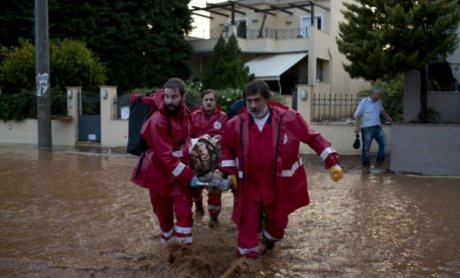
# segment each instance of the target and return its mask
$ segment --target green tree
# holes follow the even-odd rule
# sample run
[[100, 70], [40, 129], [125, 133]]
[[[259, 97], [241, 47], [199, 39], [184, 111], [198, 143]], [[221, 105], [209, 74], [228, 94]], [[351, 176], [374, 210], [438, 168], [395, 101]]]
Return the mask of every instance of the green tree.
[[100, 62], [97, 56], [93, 52], [89, 50], [84, 42], [65, 39], [60, 42], [52, 42], [50, 46], [50, 66], [52, 87], [56, 88], [64, 92], [65, 86], [80, 86], [87, 90], [96, 91], [99, 86], [104, 84], [107, 80], [105, 67]]
[[214, 47], [212, 56], [203, 76], [204, 87], [217, 89], [234, 88], [240, 88], [250, 81], [252, 77], [249, 73], [249, 68], [244, 65], [243, 56], [239, 47], [236, 37], [233, 35], [226, 41], [221, 35]]
[[[86, 46], [83, 42], [67, 40], [50, 42], [50, 81], [51, 87], [57, 91], [65, 92], [65, 87], [70, 85], [82, 87], [93, 90], [106, 81], [105, 69], [95, 56]], [[32, 43], [29, 41], [22, 40], [19, 47], [0, 47], [0, 54], [3, 58], [0, 64], [0, 84], [3, 88], [3, 91], [10, 94], [17, 93], [24, 89], [28, 90], [32, 90], [36, 87], [35, 76], [35, 49]]]
[[242, 52], [238, 45], [238, 40], [233, 34], [228, 40], [225, 49], [226, 54], [225, 59], [226, 64], [227, 68], [226, 74], [227, 74], [226, 78], [228, 81], [228, 87], [235, 88], [241, 88], [247, 84], [252, 78], [249, 72], [249, 68], [245, 65]]
[[212, 54], [209, 62], [203, 75], [203, 83], [204, 87], [218, 89], [226, 87], [226, 81], [223, 76], [226, 70], [225, 67], [225, 50], [226, 42], [222, 35], [220, 36], [213, 49], [213, 53]]
[[9, 94], [18, 92], [22, 89], [32, 88], [35, 87], [35, 79], [34, 54], [35, 50], [33, 44], [28, 41], [22, 40], [19, 47], [10, 47], [0, 46], [0, 87], [2, 87], [2, 91]]
[[163, 84], [168, 78], [175, 76], [185, 79], [189, 77], [190, 71], [188, 66], [191, 55], [191, 47], [184, 39], [184, 34], [191, 30], [191, 14], [187, 6], [188, 1], [179, 0], [127, 1], [123, 0], [107, 1], [54, 1], [53, 10], [50, 9], [50, 19], [54, 14], [58, 18], [55, 23], [50, 24], [50, 36], [78, 38], [85, 41], [90, 49], [95, 52], [106, 67], [110, 84], [118, 85], [120, 92], [137, 87], [155, 87]]
[[2, 0], [0, 3], [0, 24], [0, 45], [6, 47], [15, 46], [19, 46], [21, 39], [33, 40], [34, 20], [34, 1], [26, 0]]
[[[180, 0], [152, 0], [148, 1], [122, 0], [109, 1], [105, 0], [86, 1], [54, 0], [49, 0], [49, 39], [62, 39], [66, 38], [83, 41], [98, 56], [107, 70], [108, 83], [118, 86], [121, 91], [139, 87], [154, 87], [163, 84], [168, 78], [175, 76], [185, 79], [190, 76], [189, 62], [191, 55], [191, 46], [184, 40], [184, 35], [191, 30], [191, 13], [188, 7], [188, 1]], [[20, 38], [33, 40], [34, 24], [33, 2], [22, 0], [14, 1], [7, 0], [1, 1], [0, 9], [7, 12], [0, 13], [0, 36], [0, 44], [6, 46], [18, 46]], [[10, 30], [19, 30], [17, 34]]]
[[[104, 83], [106, 79], [105, 69], [92, 52], [86, 48], [85, 43], [77, 41], [67, 40], [50, 42], [50, 73], [51, 95], [52, 103], [51, 110], [53, 114], [66, 114], [65, 87], [70, 85], [81, 86], [86, 90], [91, 91], [96, 90], [98, 86]], [[22, 40], [19, 47], [0, 47], [0, 85], [4, 95], [0, 100], [0, 117], [4, 120], [22, 120], [22, 119], [36, 116], [35, 93], [36, 84], [35, 77], [35, 49], [33, 45], [30, 41]]]
[[458, 38], [455, 32], [460, 20], [459, 0], [407, 0], [403, 1], [397, 0], [357, 0], [353, 2], [344, 3], [346, 9], [342, 11], [346, 21], [339, 24], [339, 34], [337, 41], [339, 51], [344, 54], [350, 63], [343, 66], [351, 77], [361, 77], [367, 80], [374, 81], [380, 79], [387, 80], [393, 78], [396, 74], [412, 70], [419, 71], [421, 78], [421, 88], [420, 95], [421, 109], [419, 117], [419, 122], [427, 122], [427, 102], [426, 71], [425, 67], [429, 62], [445, 56], [454, 50], [458, 42]]

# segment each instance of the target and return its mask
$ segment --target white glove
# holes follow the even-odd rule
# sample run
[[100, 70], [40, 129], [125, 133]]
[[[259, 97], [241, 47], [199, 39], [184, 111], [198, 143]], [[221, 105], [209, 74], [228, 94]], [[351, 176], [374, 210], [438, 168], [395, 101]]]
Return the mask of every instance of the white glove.
[[229, 190], [230, 186], [230, 182], [228, 179], [216, 178], [212, 178], [209, 184], [211, 184], [205, 188], [211, 192], [221, 192]]
[[197, 142], [198, 142], [199, 138], [191, 138], [191, 142], [190, 146], [188, 150], [189, 150], [189, 154], [190, 153]]
[[191, 143], [192, 149], [194, 145], [198, 142], [199, 138], [191, 138]]

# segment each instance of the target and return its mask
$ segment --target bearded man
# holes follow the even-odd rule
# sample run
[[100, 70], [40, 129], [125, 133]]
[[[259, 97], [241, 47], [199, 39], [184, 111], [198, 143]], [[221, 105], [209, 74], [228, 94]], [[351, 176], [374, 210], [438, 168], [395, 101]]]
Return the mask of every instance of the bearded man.
[[154, 111], [142, 127], [141, 134], [150, 148], [141, 157], [131, 179], [135, 183], [148, 189], [154, 213], [157, 217], [161, 231], [161, 242], [166, 243], [173, 240], [189, 248], [192, 243], [192, 230], [193, 222], [191, 188], [190, 184], [199, 181], [189, 166], [189, 152], [191, 148], [190, 137], [190, 117], [185, 104], [186, 85], [180, 78], [171, 78], [164, 84], [163, 89], [156, 92], [153, 96], [143, 97], [142, 102], [147, 103], [155, 107]]

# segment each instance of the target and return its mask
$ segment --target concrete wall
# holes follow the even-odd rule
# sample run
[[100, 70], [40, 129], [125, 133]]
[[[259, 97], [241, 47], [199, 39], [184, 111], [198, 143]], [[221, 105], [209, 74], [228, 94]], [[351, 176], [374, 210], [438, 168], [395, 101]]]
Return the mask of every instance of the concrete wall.
[[[100, 88], [101, 106], [101, 140], [100, 145], [104, 147], [121, 147], [127, 145], [128, 131], [128, 120], [115, 119], [114, 102], [116, 100], [117, 92], [116, 87], [110, 86], [103, 86]], [[67, 102], [68, 116], [52, 119], [52, 140], [53, 146], [73, 146], [77, 143], [78, 135], [78, 95], [81, 91], [81, 87], [67, 87]], [[37, 131], [37, 121], [34, 119], [28, 119], [20, 122], [0, 122], [0, 144], [38, 144]]]
[[126, 120], [118, 119], [114, 116], [118, 113], [116, 113], [114, 104], [116, 102], [117, 92], [117, 88], [113, 86], [105, 86], [100, 88], [102, 93], [105, 91], [107, 96], [106, 98], [101, 98], [101, 145], [107, 147], [111, 147], [126, 146], [128, 139], [128, 121]]
[[405, 73], [404, 93], [403, 110], [403, 121], [406, 122], [415, 121], [418, 119], [418, 115], [420, 111], [420, 76], [419, 71], [413, 70]]
[[428, 92], [428, 102], [429, 106], [436, 110], [440, 115], [440, 123], [451, 123], [460, 124], [460, 92]]
[[[460, 124], [460, 106], [460, 92], [441, 92], [428, 92], [428, 107], [432, 108], [440, 114], [440, 123], [451, 123]], [[406, 73], [405, 76], [404, 95], [403, 120], [405, 122], [417, 121], [420, 108], [420, 77], [418, 71], [413, 70]]]
[[[5, 144], [5, 143], [16, 144], [28, 144], [37, 145], [38, 143], [37, 120], [33, 119], [28, 119], [20, 122], [0, 122], [0, 143]], [[53, 146], [62, 145], [74, 145], [75, 141], [74, 134], [74, 128], [73, 119], [69, 119], [63, 120], [52, 120], [52, 142]]]
[[409, 124], [394, 124], [392, 127], [392, 141], [396, 143], [392, 147], [392, 152], [390, 166], [392, 171], [404, 173], [413, 173], [425, 175], [437, 175], [460, 176], [460, 126], [450, 125], [425, 125]]

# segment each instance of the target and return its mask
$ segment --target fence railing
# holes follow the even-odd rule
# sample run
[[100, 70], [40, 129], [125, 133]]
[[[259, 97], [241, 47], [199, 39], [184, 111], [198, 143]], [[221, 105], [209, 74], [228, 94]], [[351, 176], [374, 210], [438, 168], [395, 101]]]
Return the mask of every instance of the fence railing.
[[114, 104], [113, 111], [114, 115], [112, 115], [113, 119], [121, 119], [121, 115], [123, 107], [130, 107], [130, 102], [129, 95], [118, 95], [117, 97], [113, 99], [113, 106]]
[[349, 123], [354, 121], [353, 116], [356, 108], [359, 103], [360, 99], [354, 95], [348, 94], [313, 94], [311, 102], [311, 118], [313, 122], [327, 123], [330, 122], [342, 122]]
[[[259, 29], [249, 29], [239, 30], [237, 33], [237, 37], [241, 38], [250, 39], [266, 39], [285, 40], [301, 38], [308, 38], [308, 28], [277, 29], [269, 28], [266, 27], [261, 30]], [[229, 35], [228, 27], [222, 27], [214, 28], [210, 30], [210, 38], [213, 39], [219, 38], [221, 34], [225, 37], [228, 37]]]
[[[353, 120], [353, 115], [360, 100], [360, 98], [350, 94], [313, 94], [311, 102], [311, 116], [312, 122], [320, 123], [339, 122], [348, 123]], [[120, 95], [113, 100], [114, 110], [113, 119], [121, 119], [122, 109], [130, 106], [129, 95]], [[199, 101], [189, 97], [186, 99], [186, 103], [190, 110], [200, 104]]]

